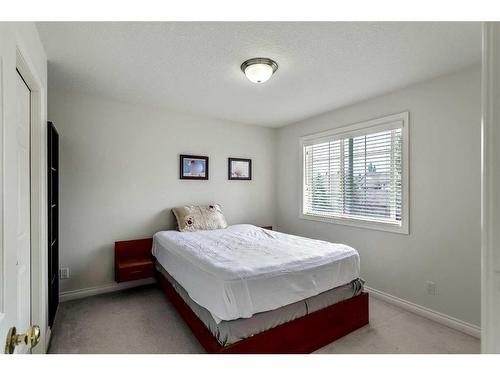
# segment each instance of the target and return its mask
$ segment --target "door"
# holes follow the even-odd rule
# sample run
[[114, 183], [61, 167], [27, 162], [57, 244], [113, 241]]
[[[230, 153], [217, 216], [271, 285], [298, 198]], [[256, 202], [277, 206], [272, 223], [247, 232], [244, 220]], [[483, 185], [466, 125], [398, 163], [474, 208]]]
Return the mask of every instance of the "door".
[[[3, 317], [0, 317], [0, 332], [4, 341], [9, 328], [16, 327], [17, 333], [21, 334], [27, 332], [31, 325], [30, 260], [30, 126], [31, 92], [21, 76], [16, 72], [15, 77], [15, 112], [11, 124], [4, 122], [6, 138], [15, 141], [4, 143], [5, 147], [3, 157], [6, 170], [4, 177], [10, 179], [4, 192], [6, 198], [4, 208], [4, 225], [5, 231], [11, 231], [15, 239], [4, 247], [3, 282], [5, 286], [3, 304]], [[17, 345], [14, 353], [28, 353], [29, 349], [24, 345]]]
[[[17, 210], [17, 260], [16, 264], [17, 272], [17, 321], [16, 325], [17, 331], [21, 333], [27, 331], [31, 324], [31, 309], [30, 302], [31, 298], [30, 285], [30, 175], [30, 101], [31, 93], [20, 74], [17, 74], [17, 122], [16, 126], [17, 146], [17, 179], [18, 185]], [[26, 346], [18, 346], [17, 351], [22, 352], [27, 352]]]

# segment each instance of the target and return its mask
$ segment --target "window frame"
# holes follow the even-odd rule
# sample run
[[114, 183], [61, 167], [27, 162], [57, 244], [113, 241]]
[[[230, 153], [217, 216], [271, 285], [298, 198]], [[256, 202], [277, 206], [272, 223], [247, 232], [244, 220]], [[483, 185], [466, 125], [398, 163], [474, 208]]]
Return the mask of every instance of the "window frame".
[[[313, 134], [306, 135], [299, 138], [301, 161], [301, 173], [302, 185], [300, 193], [300, 197], [299, 218], [301, 219], [343, 225], [352, 226], [361, 228], [405, 234], [409, 234], [409, 141], [409, 111], [402, 112], [348, 125]], [[305, 151], [305, 146], [318, 143], [341, 139], [397, 128], [401, 127], [402, 145], [402, 174], [401, 181], [402, 185], [401, 192], [402, 197], [401, 202], [401, 224], [387, 223], [377, 220], [372, 220], [360, 218], [334, 217], [327, 217], [308, 214], [304, 213], [304, 195], [306, 184]]]

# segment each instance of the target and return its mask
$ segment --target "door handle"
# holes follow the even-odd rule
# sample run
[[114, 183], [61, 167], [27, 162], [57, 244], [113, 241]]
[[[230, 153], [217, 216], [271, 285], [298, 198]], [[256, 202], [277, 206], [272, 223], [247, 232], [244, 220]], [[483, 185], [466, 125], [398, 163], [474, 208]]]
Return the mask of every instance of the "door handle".
[[34, 325], [27, 330], [25, 334], [16, 334], [16, 327], [11, 327], [8, 332], [6, 340], [5, 350], [5, 354], [13, 354], [14, 350], [17, 345], [22, 344], [26, 345], [30, 349], [34, 347], [39, 343], [40, 339], [40, 326]]

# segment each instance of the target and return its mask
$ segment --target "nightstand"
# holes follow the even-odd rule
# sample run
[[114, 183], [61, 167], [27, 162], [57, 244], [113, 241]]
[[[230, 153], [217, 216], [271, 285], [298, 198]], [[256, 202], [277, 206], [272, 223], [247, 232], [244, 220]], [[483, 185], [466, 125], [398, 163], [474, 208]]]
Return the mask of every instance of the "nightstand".
[[261, 228], [269, 230], [273, 230], [273, 229], [272, 225], [263, 225], [265, 226], [261, 226]]
[[152, 238], [148, 239], [144, 239], [124, 241], [119, 241], [115, 242], [115, 279], [118, 283], [122, 282], [154, 277], [154, 267], [151, 253], [152, 245]]

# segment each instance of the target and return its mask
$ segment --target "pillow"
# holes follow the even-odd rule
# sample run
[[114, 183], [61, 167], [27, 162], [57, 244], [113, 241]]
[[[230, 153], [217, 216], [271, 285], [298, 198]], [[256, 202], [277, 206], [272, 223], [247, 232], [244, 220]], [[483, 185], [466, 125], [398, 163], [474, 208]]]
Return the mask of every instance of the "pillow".
[[204, 206], [186, 206], [173, 208], [172, 211], [176, 217], [179, 231], [184, 232], [191, 232], [201, 230], [206, 230], [223, 229], [227, 227], [227, 223], [218, 204], [212, 204]]

